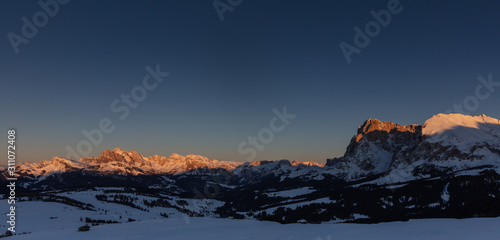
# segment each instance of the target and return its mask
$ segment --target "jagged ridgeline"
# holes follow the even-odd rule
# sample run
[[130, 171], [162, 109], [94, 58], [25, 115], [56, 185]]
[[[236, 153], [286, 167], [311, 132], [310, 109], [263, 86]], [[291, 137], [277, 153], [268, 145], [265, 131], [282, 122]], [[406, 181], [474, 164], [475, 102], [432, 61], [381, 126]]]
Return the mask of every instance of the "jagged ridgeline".
[[[17, 166], [19, 193], [24, 200], [42, 201], [47, 200], [81, 204], [91, 204], [60, 194], [75, 191], [94, 191], [96, 201], [112, 202], [147, 211], [159, 207], [168, 208], [194, 216], [253, 218], [287, 223], [298, 222], [375, 222], [434, 217], [452, 217], [456, 218], [500, 216], [500, 121], [486, 116], [469, 116], [458, 114], [439, 114], [429, 119], [422, 125], [402, 125], [370, 119], [358, 128], [357, 134], [352, 138], [344, 156], [327, 160], [325, 164], [285, 160], [275, 161], [237, 162], [211, 160], [200, 155], [143, 156], [134, 151], [125, 151], [121, 149], [107, 150], [96, 157], [86, 157], [76, 160], [56, 157], [51, 160], [34, 163], [22, 163]], [[127, 194], [148, 196], [147, 202], [135, 200]], [[199, 199], [210, 201], [212, 208], [202, 208]], [[106, 192], [106, 188], [120, 188], [119, 192]], [[3, 172], [2, 181], [7, 181]]]

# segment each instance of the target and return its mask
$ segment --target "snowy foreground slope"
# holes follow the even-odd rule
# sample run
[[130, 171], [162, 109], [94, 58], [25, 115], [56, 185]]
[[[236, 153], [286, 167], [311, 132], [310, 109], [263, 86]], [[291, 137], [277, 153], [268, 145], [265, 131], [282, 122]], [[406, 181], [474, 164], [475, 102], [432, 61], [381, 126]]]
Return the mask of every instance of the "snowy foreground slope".
[[283, 239], [310, 240], [358, 239], [363, 240], [372, 239], [376, 240], [381, 239], [387, 240], [394, 239], [456, 240], [467, 239], [495, 240], [500, 239], [500, 231], [498, 227], [500, 223], [500, 218], [464, 219], [460, 220], [452, 219], [427, 219], [411, 220], [407, 222], [395, 222], [366, 225], [362, 224], [323, 224], [319, 225], [305, 224], [289, 224], [283, 225], [273, 222], [264, 222], [252, 220], [239, 220], [196, 218], [189, 218], [187, 222], [182, 219], [159, 219], [121, 224], [97, 226], [86, 232], [78, 232], [74, 229], [44, 230], [30, 234], [11, 237], [12, 240], [26, 240], [79, 239], [134, 240], [157, 240], [164, 239], [181, 240], [204, 239], [223, 239], [242, 240], [246, 239], [273, 240]]
[[[154, 214], [145, 214], [141, 211], [130, 207], [109, 203], [100, 203], [99, 208], [109, 210], [105, 216], [99, 211], [90, 211], [80, 209], [60, 203], [32, 201], [18, 203], [19, 208], [18, 235], [6, 239], [19, 240], [83, 239], [96, 240], [102, 239], [111, 240], [151, 240], [170, 239], [174, 240], [211, 239], [291, 239], [300, 240], [304, 239], [319, 240], [350, 239], [382, 239], [386, 240], [395, 239], [457, 240], [464, 239], [500, 239], [500, 218], [442, 219], [420, 219], [403, 222], [397, 222], [373, 224], [350, 224], [346, 223], [334, 224], [329, 223], [319, 224], [280, 224], [275, 222], [251, 220], [221, 219], [206, 217], [189, 217], [173, 210], [169, 218], [164, 218]], [[80, 217], [98, 218], [120, 220], [118, 216], [134, 218], [138, 220], [133, 222], [92, 226], [89, 232], [78, 232], [77, 228], [85, 223], [80, 222]], [[0, 205], [1, 209], [6, 209], [7, 203], [1, 200]], [[77, 198], [83, 200], [87, 194], [81, 194]]]

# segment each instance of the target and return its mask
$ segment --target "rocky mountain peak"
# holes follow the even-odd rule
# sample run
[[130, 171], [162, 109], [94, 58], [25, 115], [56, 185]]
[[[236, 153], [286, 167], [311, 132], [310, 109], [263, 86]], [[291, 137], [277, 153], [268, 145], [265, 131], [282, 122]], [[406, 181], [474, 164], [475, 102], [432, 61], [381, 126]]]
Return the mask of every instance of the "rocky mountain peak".
[[100, 162], [104, 162], [102, 163], [109, 162], [125, 162], [125, 160], [124, 156], [116, 152], [109, 149], [107, 149], [104, 151], [97, 157], [99, 163]]
[[415, 133], [421, 131], [421, 126], [414, 124], [406, 125], [402, 125], [391, 122], [384, 122], [377, 119], [369, 119], [362, 124], [358, 129], [356, 139], [356, 143], [360, 141], [364, 137], [371, 138], [368, 140], [377, 140], [384, 135], [388, 133], [401, 132], [406, 132]]
[[184, 158], [184, 156], [182, 156], [176, 153], [172, 153], [169, 157], [169, 159], [176, 159], [183, 160]]
[[301, 161], [295, 160], [290, 164], [293, 166], [305, 166], [309, 167], [312, 166], [316, 166], [320, 167], [324, 166], [324, 164], [320, 164], [316, 162], [312, 161]]

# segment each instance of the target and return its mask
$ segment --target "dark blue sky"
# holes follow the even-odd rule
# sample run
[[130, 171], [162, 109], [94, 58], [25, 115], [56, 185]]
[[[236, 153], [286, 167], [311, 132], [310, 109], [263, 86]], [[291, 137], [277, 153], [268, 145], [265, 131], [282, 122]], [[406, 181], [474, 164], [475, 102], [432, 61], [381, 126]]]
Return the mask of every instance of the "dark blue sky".
[[[108, 148], [133, 149], [145, 155], [200, 154], [214, 159], [242, 161], [249, 157], [238, 153], [237, 146], [269, 125], [273, 108], [281, 109], [286, 105], [289, 113], [297, 115], [254, 159], [279, 159], [324, 161], [326, 157], [340, 156], [359, 125], [370, 117], [405, 124], [414, 123], [421, 124], [427, 119], [452, 107], [454, 103], [462, 104], [467, 97], [474, 94], [479, 82], [476, 77], [492, 75], [493, 81], [499, 82], [500, 50], [500, 1], [400, 1], [402, 9], [359, 54], [353, 54], [349, 65], [338, 47], [341, 42], [352, 44], [356, 26], [361, 28], [374, 19], [369, 12], [387, 9], [387, 1], [279, 1], [245, 0], [232, 11], [224, 13], [224, 21], [220, 21], [211, 1], [72, 1], [60, 7], [59, 12], [15, 53], [7, 36], [11, 32], [21, 35], [22, 17], [32, 18], [41, 8], [36, 1], [6, 0], [0, 8], [0, 32], [4, 36], [0, 42], [1, 115], [0, 126], [5, 131], [12, 127], [18, 129], [19, 161], [37, 161], [67, 154], [66, 146], [76, 147], [79, 142], [86, 139], [81, 130], [97, 128], [102, 118], [110, 118], [116, 126], [115, 132], [105, 134], [102, 143], [92, 149], [93, 156]], [[146, 72], [145, 67], [160, 64], [162, 70], [171, 74], [122, 120], [110, 108], [111, 102], [141, 83]], [[470, 114], [483, 114], [499, 118], [500, 86]]]

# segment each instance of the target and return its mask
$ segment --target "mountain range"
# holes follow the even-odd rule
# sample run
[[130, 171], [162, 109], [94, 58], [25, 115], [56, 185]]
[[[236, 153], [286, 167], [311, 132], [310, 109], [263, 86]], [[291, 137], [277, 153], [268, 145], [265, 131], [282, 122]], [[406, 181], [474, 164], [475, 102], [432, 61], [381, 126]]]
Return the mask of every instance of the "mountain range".
[[[429, 217], [453, 217], [500, 216], [500, 121], [484, 115], [470, 116], [459, 114], [438, 114], [429, 119], [422, 125], [403, 125], [372, 119], [365, 121], [357, 130], [342, 157], [327, 159], [325, 164], [287, 160], [243, 162], [219, 161], [196, 155], [144, 156], [134, 151], [126, 151], [118, 148], [104, 151], [98, 157], [84, 157], [78, 160], [55, 157], [51, 160], [32, 163], [27, 162], [16, 165], [21, 193], [27, 196], [46, 196], [45, 200], [57, 198], [57, 193], [99, 187], [125, 187], [119, 192], [148, 195], [166, 203], [162, 207], [170, 207], [189, 215], [240, 218], [253, 218], [284, 223], [297, 222], [377, 222]], [[196, 199], [209, 199], [218, 202], [218, 207], [207, 211], [200, 207], [187, 208]], [[182, 198], [187, 203], [170, 200], [174, 198]], [[155, 207], [147, 204], [141, 207], [145, 209]], [[2, 175], [2, 181], [6, 181], [5, 170]]]

